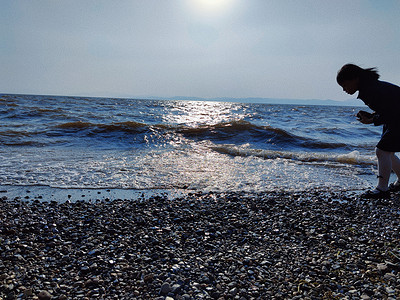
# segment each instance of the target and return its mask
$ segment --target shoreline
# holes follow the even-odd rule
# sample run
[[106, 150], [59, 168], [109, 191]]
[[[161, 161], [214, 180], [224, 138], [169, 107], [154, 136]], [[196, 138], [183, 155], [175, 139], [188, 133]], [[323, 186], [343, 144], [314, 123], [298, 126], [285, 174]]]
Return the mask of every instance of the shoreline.
[[52, 202], [62, 203], [67, 202], [88, 201], [88, 202], [109, 200], [112, 201], [116, 200], [143, 199], [158, 196], [167, 196], [170, 200], [196, 191], [180, 189], [169, 190], [167, 189], [144, 189], [142, 190], [125, 188], [96, 188], [74, 187], [72, 188], [54, 187], [43, 185], [0, 185], [0, 198], [5, 196], [8, 199], [31, 201]]
[[80, 202], [113, 201], [118, 200], [129, 201], [142, 200], [157, 197], [163, 197], [172, 200], [194, 194], [203, 194], [207, 193], [224, 194], [240, 194], [238, 193], [252, 194], [287, 193], [306, 193], [310, 192], [331, 193], [339, 193], [341, 198], [352, 197], [356, 197], [357, 194], [360, 194], [365, 190], [361, 189], [346, 189], [344, 188], [340, 190], [336, 188], [329, 189], [325, 187], [311, 188], [299, 191], [295, 189], [282, 189], [273, 191], [269, 190], [257, 192], [253, 191], [234, 191], [230, 190], [224, 191], [204, 191], [193, 189], [178, 188], [168, 189], [164, 188], [156, 189], [109, 188], [107, 187], [54, 187], [46, 185], [8, 185], [0, 184], [0, 198], [4, 197], [8, 200], [15, 200], [45, 202], [56, 202], [60, 204], [67, 202]]
[[394, 299], [400, 296], [400, 228], [399, 224], [400, 206], [398, 195], [387, 201], [361, 201], [355, 192], [314, 191], [249, 193], [245, 192], [207, 193], [189, 191], [172, 199], [165, 194], [113, 200], [81, 201], [90, 198], [72, 195], [67, 202], [50, 201], [44, 194], [41, 199], [35, 199], [35, 192], [31, 191], [28, 200], [23, 193], [17, 200], [0, 193], [0, 256], [0, 299], [112, 299], [278, 299]]

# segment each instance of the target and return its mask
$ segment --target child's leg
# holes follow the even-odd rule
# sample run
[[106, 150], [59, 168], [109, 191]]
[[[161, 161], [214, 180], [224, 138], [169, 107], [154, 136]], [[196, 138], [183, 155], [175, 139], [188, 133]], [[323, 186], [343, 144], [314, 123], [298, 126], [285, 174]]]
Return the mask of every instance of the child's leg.
[[397, 176], [399, 181], [400, 181], [400, 159], [394, 154], [396, 153], [392, 153], [391, 158], [392, 166], [392, 170], [394, 171]]
[[382, 150], [378, 148], [376, 148], [376, 153], [378, 160], [378, 184], [377, 188], [383, 191], [389, 190], [388, 189], [388, 184], [390, 175], [392, 168], [392, 156], [393, 152], [390, 152]]

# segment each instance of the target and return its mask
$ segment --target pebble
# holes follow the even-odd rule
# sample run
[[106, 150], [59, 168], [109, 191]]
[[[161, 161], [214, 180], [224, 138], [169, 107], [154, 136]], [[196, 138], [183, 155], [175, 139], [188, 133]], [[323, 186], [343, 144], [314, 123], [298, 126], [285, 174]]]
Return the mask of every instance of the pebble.
[[377, 264], [377, 269], [382, 272], [385, 272], [388, 268], [386, 264], [384, 263], [381, 263]]
[[197, 192], [172, 200], [163, 195], [129, 200], [102, 200], [87, 202], [77, 199], [62, 203], [41, 201], [27, 200], [22, 196], [17, 199], [1, 199], [0, 204], [0, 299], [30, 298], [45, 299], [186, 299], [393, 299], [400, 298], [400, 252], [398, 248], [400, 236], [400, 202], [396, 200], [362, 202], [355, 194], [347, 192], [316, 191], [288, 192], [279, 191], [264, 193], [207, 193]]
[[43, 290], [42, 292], [41, 290], [37, 296], [39, 300], [50, 300], [52, 299], [52, 295], [47, 291]]
[[164, 296], [168, 294], [171, 290], [172, 289], [169, 283], [165, 283], [161, 286], [159, 294]]

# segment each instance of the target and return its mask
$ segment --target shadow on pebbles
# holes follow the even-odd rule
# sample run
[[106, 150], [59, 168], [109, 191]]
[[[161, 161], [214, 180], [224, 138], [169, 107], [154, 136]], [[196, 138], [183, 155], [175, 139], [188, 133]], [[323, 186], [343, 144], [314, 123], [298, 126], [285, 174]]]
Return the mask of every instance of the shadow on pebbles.
[[163, 195], [127, 200], [58, 203], [1, 198], [0, 206], [0, 299], [263, 299], [395, 299], [400, 296], [400, 258], [399, 239], [400, 201], [396, 198], [386, 201], [361, 201], [356, 195], [342, 192], [307, 191], [295, 193], [278, 192], [260, 193], [194, 193], [171, 200]]

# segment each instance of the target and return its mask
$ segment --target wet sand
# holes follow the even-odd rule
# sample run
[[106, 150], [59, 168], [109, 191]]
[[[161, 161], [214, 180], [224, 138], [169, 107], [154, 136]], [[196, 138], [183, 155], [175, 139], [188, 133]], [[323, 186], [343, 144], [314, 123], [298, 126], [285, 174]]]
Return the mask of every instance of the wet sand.
[[0, 299], [233, 299], [395, 299], [400, 296], [400, 202], [396, 194], [389, 200], [362, 201], [356, 193], [323, 191], [251, 193], [219, 193], [185, 192], [172, 195], [164, 193], [150, 195], [143, 193], [126, 198], [115, 192], [110, 198], [105, 190], [92, 190], [89, 197], [85, 190], [64, 190], [66, 197], [24, 188], [0, 191]]

